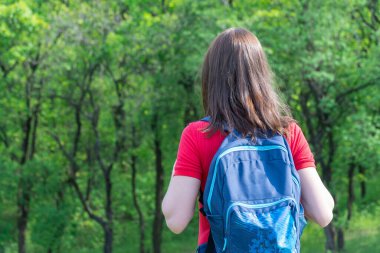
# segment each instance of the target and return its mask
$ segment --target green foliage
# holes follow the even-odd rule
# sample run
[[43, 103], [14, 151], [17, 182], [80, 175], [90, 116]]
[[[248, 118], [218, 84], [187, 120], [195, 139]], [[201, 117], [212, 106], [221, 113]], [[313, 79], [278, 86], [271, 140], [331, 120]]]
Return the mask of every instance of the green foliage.
[[[344, 228], [347, 252], [376, 252], [378, 232], [378, 169], [380, 165], [380, 91], [379, 2], [358, 0], [346, 1], [266, 1], [210, 1], [171, 0], [115, 1], [25, 1], [1, 1], [0, 6], [0, 202], [0, 252], [16, 252], [20, 204], [26, 204], [29, 213], [26, 234], [27, 252], [101, 252], [104, 243], [102, 226], [89, 216], [72, 183], [74, 178], [91, 212], [107, 222], [104, 165], [112, 165], [110, 180], [112, 184], [112, 226], [114, 234], [114, 252], [139, 252], [139, 213], [133, 202], [132, 181], [133, 157], [137, 157], [136, 196], [145, 220], [145, 240], [146, 252], [150, 252], [155, 203], [156, 165], [156, 140], [160, 145], [166, 186], [169, 180], [175, 158], [182, 129], [187, 123], [203, 116], [199, 73], [204, 54], [213, 38], [224, 29], [235, 26], [246, 27], [255, 33], [261, 41], [275, 75], [275, 84], [292, 110], [294, 116], [308, 137], [322, 176], [337, 200], [334, 222], [337, 228]], [[177, 237], [164, 228], [163, 252], [192, 252], [196, 246], [197, 220], [194, 219], [185, 233]], [[324, 247], [324, 231], [312, 224], [305, 231], [303, 238], [303, 252], [321, 252]], [[355, 170], [353, 178], [355, 199], [352, 219], [348, 222], [348, 171], [353, 166]], [[364, 183], [368, 192], [362, 197], [361, 187]]]

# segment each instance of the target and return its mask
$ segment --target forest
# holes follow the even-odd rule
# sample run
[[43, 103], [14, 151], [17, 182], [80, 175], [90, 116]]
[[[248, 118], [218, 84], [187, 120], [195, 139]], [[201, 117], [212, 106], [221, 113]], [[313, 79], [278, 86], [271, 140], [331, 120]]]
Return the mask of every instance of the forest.
[[380, 234], [380, 119], [380, 6], [379, 0], [160, 0], [0, 0], [0, 253], [186, 253], [195, 252], [198, 231], [197, 214], [185, 232], [179, 235], [172, 234], [166, 227], [161, 210], [161, 202], [170, 179], [182, 130], [190, 122], [200, 119], [204, 114], [201, 104], [200, 69], [205, 52], [215, 36], [229, 27], [244, 27], [253, 32], [261, 41], [275, 76], [275, 84], [307, 138], [316, 159], [318, 172], [335, 199], [334, 220], [325, 230], [310, 222], [302, 237], [302, 252], [380, 252], [378, 241]]

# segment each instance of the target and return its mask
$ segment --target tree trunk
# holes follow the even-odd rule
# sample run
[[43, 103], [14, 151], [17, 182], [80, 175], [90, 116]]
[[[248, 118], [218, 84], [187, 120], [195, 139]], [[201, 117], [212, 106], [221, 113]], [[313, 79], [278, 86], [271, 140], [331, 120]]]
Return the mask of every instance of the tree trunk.
[[112, 253], [113, 235], [113, 220], [112, 199], [112, 188], [111, 175], [111, 171], [112, 167], [110, 166], [106, 171], [104, 175], [105, 180], [106, 200], [106, 208], [105, 206], [106, 218], [107, 222], [105, 227], [104, 228], [104, 233], [105, 237], [104, 244], [104, 253]]
[[27, 227], [29, 210], [28, 211], [29, 205], [29, 201], [30, 197], [29, 194], [26, 195], [22, 192], [18, 193], [22, 195], [19, 200], [19, 202], [20, 202], [18, 206], [20, 214], [19, 215], [17, 220], [18, 234], [18, 253], [26, 253], [26, 231]]
[[104, 253], [112, 253], [113, 235], [113, 231], [112, 227], [111, 227], [107, 224], [104, 228], [103, 226], [104, 234]]
[[[139, 224], [140, 241], [139, 246], [139, 252], [141, 253], [145, 253], [145, 223], [144, 216], [138, 201], [136, 189], [136, 185], [137, 165], [137, 157], [134, 153], [132, 156], [132, 162], [131, 166], [132, 170], [132, 190], [133, 202], [138, 214]], [[136, 141], [137, 139], [135, 126], [132, 126], [132, 142], [133, 148], [137, 148], [137, 143]]]
[[[37, 107], [34, 111], [33, 115], [28, 115], [23, 125], [24, 137], [22, 145], [23, 154], [20, 161], [20, 177], [18, 185], [18, 194], [17, 198], [18, 210], [19, 215], [17, 219], [18, 235], [18, 253], [26, 253], [26, 232], [28, 221], [30, 202], [31, 197], [30, 192], [31, 192], [32, 184], [29, 178], [24, 178], [23, 167], [27, 161], [32, 159], [34, 155], [37, 135], [38, 112], [39, 108], [40, 101], [39, 100]], [[32, 89], [29, 87], [26, 94], [27, 98], [26, 100], [27, 108], [31, 109], [30, 108], [30, 100], [29, 96]]]
[[359, 172], [362, 177], [360, 184], [361, 196], [362, 200], [366, 195], [366, 184], [365, 173], [365, 169], [364, 167], [360, 165], [359, 168]]
[[337, 242], [338, 250], [339, 251], [343, 250], [344, 248], [344, 232], [342, 228], [338, 228]]
[[155, 203], [154, 223], [153, 230], [153, 253], [161, 253], [162, 230], [163, 216], [161, 209], [161, 204], [163, 196], [164, 173], [163, 169], [162, 160], [162, 154], [161, 145], [158, 134], [158, 129], [156, 129], [154, 144], [154, 148], [156, 157], [156, 185], [155, 190], [156, 188]]
[[133, 202], [138, 214], [140, 235], [139, 251], [140, 253], [144, 253], [145, 251], [145, 242], [144, 244], [145, 238], [145, 222], [144, 217], [142, 211], [138, 202], [136, 190], [136, 164], [137, 158], [134, 154], [132, 157], [132, 190]]
[[[18, 211], [19, 214], [17, 219], [18, 235], [18, 253], [26, 253], [26, 244], [25, 246], [26, 238], [26, 232], [28, 220], [29, 209], [30, 197], [30, 193], [28, 183], [29, 180], [26, 177], [25, 179], [22, 166], [30, 159], [30, 138], [32, 131], [32, 117], [30, 114], [25, 121], [23, 128], [24, 133], [24, 137], [22, 146], [23, 154], [20, 163], [21, 166], [20, 171], [20, 177], [18, 185], [18, 193], [17, 197]], [[29, 98], [27, 98], [27, 107], [30, 108]], [[27, 88], [27, 97], [30, 91]]]
[[335, 252], [335, 229], [332, 221], [327, 227], [325, 227], [324, 231], [326, 238], [326, 247], [325, 245], [326, 252], [331, 251], [331, 252]]
[[351, 218], [352, 214], [352, 205], [355, 199], [354, 190], [354, 181], [353, 183], [354, 171], [355, 169], [354, 164], [350, 164], [350, 167], [348, 171], [348, 191], [347, 210], [348, 214], [347, 217], [348, 222]]

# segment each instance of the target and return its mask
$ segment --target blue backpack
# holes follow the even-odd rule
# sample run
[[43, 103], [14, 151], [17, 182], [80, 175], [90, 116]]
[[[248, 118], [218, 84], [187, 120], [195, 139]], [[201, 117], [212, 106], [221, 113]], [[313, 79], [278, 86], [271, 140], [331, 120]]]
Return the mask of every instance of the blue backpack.
[[[197, 252], [230, 253], [287, 252], [291, 253], [300, 252], [300, 237], [306, 222], [300, 199], [301, 190], [298, 174], [295, 168], [291, 152], [286, 140], [283, 136], [277, 134], [269, 137], [256, 137], [254, 142], [249, 138], [241, 138], [240, 134], [234, 130], [225, 138], [213, 159], [211, 163], [205, 189], [201, 201], [204, 205], [202, 212], [207, 217], [211, 229], [208, 243], [200, 246]], [[209, 121], [209, 118], [204, 118], [203, 121]]]

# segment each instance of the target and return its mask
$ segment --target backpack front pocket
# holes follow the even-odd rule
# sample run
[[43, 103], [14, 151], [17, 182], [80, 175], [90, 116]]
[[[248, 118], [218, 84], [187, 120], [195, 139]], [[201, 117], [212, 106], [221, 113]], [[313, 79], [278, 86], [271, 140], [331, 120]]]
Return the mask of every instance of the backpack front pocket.
[[294, 199], [290, 198], [285, 198], [275, 202], [263, 204], [256, 204], [234, 203], [229, 210], [228, 214], [228, 218], [226, 222], [226, 252], [241, 253], [276, 252], [286, 252], [293, 253], [296, 246], [297, 238], [296, 225], [297, 227], [295, 216], [297, 212]]

